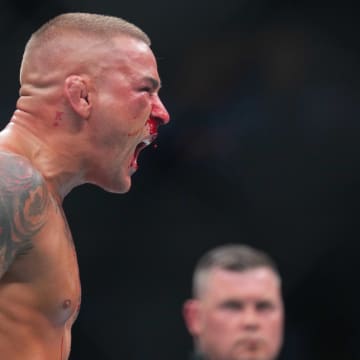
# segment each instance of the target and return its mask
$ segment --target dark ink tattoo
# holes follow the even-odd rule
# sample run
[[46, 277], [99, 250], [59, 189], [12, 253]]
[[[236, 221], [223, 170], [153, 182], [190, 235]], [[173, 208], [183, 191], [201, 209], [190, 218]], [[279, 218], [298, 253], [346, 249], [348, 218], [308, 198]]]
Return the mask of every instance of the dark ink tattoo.
[[21, 157], [10, 153], [0, 153], [0, 277], [5, 273], [16, 256], [25, 255], [33, 248], [32, 239], [39, 232], [45, 223], [47, 206], [49, 200], [49, 196], [47, 188], [40, 173], [34, 169], [28, 161]]

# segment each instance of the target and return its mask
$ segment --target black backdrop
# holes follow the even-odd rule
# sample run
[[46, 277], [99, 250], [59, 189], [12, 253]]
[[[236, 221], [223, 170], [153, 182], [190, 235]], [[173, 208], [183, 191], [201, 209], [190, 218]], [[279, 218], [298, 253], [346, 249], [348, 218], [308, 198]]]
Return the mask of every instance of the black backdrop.
[[18, 72], [23, 48], [31, 32], [52, 16], [69, 11], [97, 12], [124, 17], [142, 27], [152, 39], [163, 83], [161, 94], [172, 116], [172, 122], [162, 130], [156, 148], [151, 148], [141, 154], [139, 170], [134, 177], [132, 190], [126, 195], [109, 194], [92, 186], [76, 188], [65, 200], [65, 208], [77, 247], [83, 288], [83, 302], [80, 315], [74, 327], [71, 359], [184, 360], [191, 348], [191, 340], [185, 329], [181, 315], [181, 304], [190, 294], [191, 275], [196, 259], [209, 248], [227, 242], [243, 242], [265, 250], [275, 258], [283, 276], [287, 318], [285, 343], [280, 359], [301, 360], [359, 359], [359, 291], [357, 261], [359, 246], [358, 216], [360, 195], [359, 56], [359, 30], [358, 11], [347, 2], [247, 0], [183, 0], [177, 3], [163, 0], [103, 1], [37, 0], [24, 3], [17, 0], [2, 0], [0, 7], [1, 71], [2, 80], [0, 109], [2, 126], [6, 124], [15, 106], [18, 88]]

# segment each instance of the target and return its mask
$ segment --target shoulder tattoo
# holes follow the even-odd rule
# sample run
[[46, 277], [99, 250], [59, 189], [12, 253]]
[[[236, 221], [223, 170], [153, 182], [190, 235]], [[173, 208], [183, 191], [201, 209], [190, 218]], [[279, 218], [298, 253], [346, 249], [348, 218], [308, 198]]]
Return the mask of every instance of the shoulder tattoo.
[[47, 206], [49, 201], [49, 196], [47, 188], [41, 175], [28, 161], [19, 156], [7, 153], [0, 153], [0, 277], [4, 274], [16, 256], [20, 256], [25, 254], [33, 248], [32, 241], [33, 237], [39, 232], [45, 223]]

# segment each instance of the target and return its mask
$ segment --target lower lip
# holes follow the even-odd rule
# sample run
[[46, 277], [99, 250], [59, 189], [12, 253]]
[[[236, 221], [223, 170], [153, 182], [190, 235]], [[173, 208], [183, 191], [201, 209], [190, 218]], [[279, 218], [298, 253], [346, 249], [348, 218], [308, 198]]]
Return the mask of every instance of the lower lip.
[[248, 351], [255, 351], [259, 350], [260, 346], [260, 344], [256, 341], [245, 341], [247, 342], [243, 342], [241, 345], [242, 348]]
[[137, 158], [135, 154], [135, 151], [130, 161], [129, 168], [129, 169], [131, 173], [131, 175], [135, 172], [137, 171], [138, 167]]
[[132, 162], [129, 167], [129, 175], [131, 176], [137, 171], [138, 167], [138, 165], [133, 163], [134, 162]]

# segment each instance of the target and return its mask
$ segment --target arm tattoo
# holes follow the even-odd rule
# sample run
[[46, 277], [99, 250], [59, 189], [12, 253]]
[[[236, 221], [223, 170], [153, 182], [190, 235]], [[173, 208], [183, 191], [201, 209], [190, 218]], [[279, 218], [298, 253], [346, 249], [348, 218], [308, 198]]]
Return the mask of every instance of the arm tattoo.
[[49, 199], [48, 191], [42, 177], [39, 172], [34, 169], [29, 162], [19, 156], [8, 153], [0, 153], [0, 278], [6, 271], [16, 256], [23, 255], [33, 248], [32, 239], [41, 229], [45, 222], [46, 209]]

